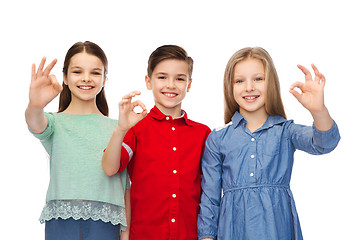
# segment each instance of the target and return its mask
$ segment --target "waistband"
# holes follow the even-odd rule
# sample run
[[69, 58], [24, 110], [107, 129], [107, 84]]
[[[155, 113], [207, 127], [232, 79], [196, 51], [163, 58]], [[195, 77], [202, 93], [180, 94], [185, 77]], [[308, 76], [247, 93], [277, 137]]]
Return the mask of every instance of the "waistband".
[[225, 189], [223, 189], [223, 192], [224, 194], [231, 191], [243, 190], [244, 189], [261, 188], [265, 188], [269, 187], [276, 188], [290, 189], [290, 186], [288, 185], [272, 184], [261, 184], [259, 185], [252, 185], [246, 186], [236, 187]]

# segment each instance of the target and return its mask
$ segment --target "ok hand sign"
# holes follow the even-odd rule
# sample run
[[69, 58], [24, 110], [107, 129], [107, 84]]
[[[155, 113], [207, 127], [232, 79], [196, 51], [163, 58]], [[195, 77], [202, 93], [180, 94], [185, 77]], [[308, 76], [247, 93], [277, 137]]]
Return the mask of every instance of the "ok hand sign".
[[[146, 116], [147, 112], [145, 105], [140, 101], [139, 100], [132, 102], [132, 98], [136, 96], [142, 94], [138, 91], [133, 91], [133, 92], [126, 94], [119, 103], [119, 115], [118, 126], [122, 131], [126, 131], [132, 127], [138, 122]], [[134, 112], [134, 108], [138, 106], [142, 107], [142, 112], [138, 113]]]
[[56, 79], [55, 75], [51, 74], [50, 73], [57, 61], [57, 59], [55, 59], [43, 70], [45, 64], [46, 58], [44, 57], [41, 62], [36, 72], [35, 69], [36, 69], [35, 64], [32, 64], [31, 80], [29, 94], [29, 106], [33, 108], [43, 109], [46, 105], [50, 102], [62, 91], [62, 87]]
[[[312, 113], [320, 112], [325, 109], [324, 98], [324, 88], [326, 80], [323, 74], [322, 75], [313, 63], [312, 66], [315, 74], [315, 78], [313, 79], [311, 74], [309, 70], [299, 64], [298, 67], [305, 75], [305, 82], [296, 82], [291, 85], [290, 91], [301, 104]], [[297, 88], [301, 89], [301, 93], [300, 93], [293, 89]]]

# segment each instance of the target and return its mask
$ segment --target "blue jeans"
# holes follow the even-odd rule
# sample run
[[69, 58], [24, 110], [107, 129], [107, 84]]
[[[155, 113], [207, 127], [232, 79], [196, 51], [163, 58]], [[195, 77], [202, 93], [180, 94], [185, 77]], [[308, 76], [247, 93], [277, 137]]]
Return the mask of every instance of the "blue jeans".
[[45, 222], [45, 240], [119, 240], [120, 234], [120, 225], [114, 225], [110, 223], [106, 223], [100, 220], [96, 221], [90, 220], [75, 220], [71, 218], [65, 220], [58, 218], [60, 219], [54, 219]]

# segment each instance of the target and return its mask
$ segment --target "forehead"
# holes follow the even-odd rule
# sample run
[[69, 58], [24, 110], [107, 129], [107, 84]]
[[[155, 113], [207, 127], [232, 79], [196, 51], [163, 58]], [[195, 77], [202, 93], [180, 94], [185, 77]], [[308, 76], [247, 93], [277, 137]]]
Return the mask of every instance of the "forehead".
[[234, 75], [245, 75], [264, 74], [264, 72], [265, 72], [263, 63], [259, 60], [254, 58], [248, 58], [246, 59], [241, 61], [236, 64], [234, 68]]
[[153, 71], [153, 74], [157, 74], [161, 73], [175, 75], [189, 75], [189, 66], [187, 62], [183, 60], [173, 59], [167, 59], [162, 61], [157, 64]]
[[104, 67], [102, 61], [97, 57], [93, 55], [89, 54], [85, 52], [81, 52], [74, 55], [70, 60], [69, 67], [73, 67], [92, 68], [99, 68], [103, 69]]

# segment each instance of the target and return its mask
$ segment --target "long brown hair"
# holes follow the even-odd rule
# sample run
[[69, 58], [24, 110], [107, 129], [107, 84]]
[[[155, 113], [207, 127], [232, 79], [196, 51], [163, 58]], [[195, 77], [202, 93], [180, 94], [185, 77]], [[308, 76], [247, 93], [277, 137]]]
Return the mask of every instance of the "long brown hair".
[[251, 58], [258, 59], [263, 63], [265, 71], [265, 80], [267, 88], [266, 93], [265, 106], [266, 112], [270, 115], [280, 115], [286, 119], [286, 116], [280, 93], [280, 85], [278, 76], [272, 59], [268, 52], [264, 49], [260, 47], [248, 47], [240, 50], [233, 54], [227, 64], [224, 75], [224, 91], [225, 105], [224, 118], [225, 124], [229, 123], [232, 117], [236, 111], [239, 111], [239, 106], [234, 97], [233, 90], [233, 85], [234, 69], [237, 63], [246, 59]]
[[[83, 52], [93, 55], [99, 58], [102, 62], [104, 66], [104, 76], [105, 80], [108, 69], [108, 63], [107, 58], [104, 52], [98, 45], [94, 43], [89, 41], [83, 42], [78, 42], [73, 45], [68, 51], [65, 57], [63, 69], [63, 75], [66, 77], [68, 73], [68, 69], [71, 59], [75, 54]], [[62, 83], [63, 89], [60, 94], [59, 107], [58, 112], [63, 112], [69, 105], [71, 101], [71, 92], [68, 86], [64, 83]], [[107, 102], [104, 89], [103, 87], [102, 90], [97, 94], [96, 99], [96, 104], [100, 112], [105, 116], [109, 116], [109, 111]]]

